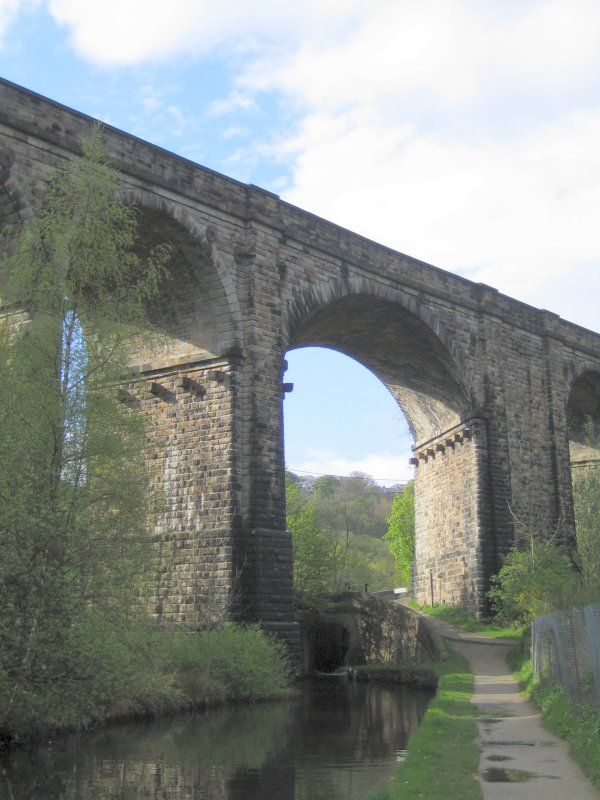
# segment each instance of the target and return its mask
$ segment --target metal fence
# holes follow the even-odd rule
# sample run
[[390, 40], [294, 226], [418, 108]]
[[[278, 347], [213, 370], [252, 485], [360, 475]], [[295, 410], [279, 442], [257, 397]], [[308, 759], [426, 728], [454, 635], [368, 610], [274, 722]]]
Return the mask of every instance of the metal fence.
[[600, 604], [593, 604], [583, 608], [559, 612], [535, 619], [532, 628], [532, 652], [534, 672], [545, 680], [562, 686], [572, 704], [593, 704], [600, 709]]

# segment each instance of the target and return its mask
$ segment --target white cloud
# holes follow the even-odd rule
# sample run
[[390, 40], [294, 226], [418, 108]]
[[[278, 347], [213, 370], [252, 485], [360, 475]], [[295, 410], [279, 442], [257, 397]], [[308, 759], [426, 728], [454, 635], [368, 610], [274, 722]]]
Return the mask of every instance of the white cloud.
[[248, 136], [249, 132], [248, 128], [242, 126], [236, 125], [232, 125], [225, 129], [222, 134], [223, 138], [227, 140], [235, 138], [242, 138]]
[[181, 109], [178, 106], [172, 105], [168, 107], [168, 112], [171, 118], [174, 123], [173, 134], [176, 137], [180, 137], [185, 127], [186, 123], [185, 117]]
[[202, 56], [224, 43], [230, 48], [252, 51], [258, 47], [257, 37], [272, 39], [276, 47], [281, 38], [295, 38], [303, 31], [318, 29], [326, 21], [341, 20], [344, 25], [351, 8], [360, 6], [360, 0], [307, 0], [282, 3], [278, 0], [262, 0], [253, 4], [243, 0], [170, 0], [169, 4], [162, 0], [45, 0], [54, 18], [70, 30], [72, 44], [79, 54], [95, 62], [106, 65], [128, 65], [163, 59], [182, 52]]
[[459, 143], [403, 126], [391, 126], [376, 115], [349, 114], [345, 116], [312, 115], [305, 120], [299, 136], [281, 146], [286, 155], [296, 152], [291, 188], [285, 194], [285, 199], [383, 243], [443, 267], [456, 270], [534, 303], [542, 286], [560, 279], [581, 265], [600, 260], [600, 226], [597, 221], [600, 202], [600, 113], [575, 116], [525, 137], [517, 144]]
[[255, 110], [257, 105], [254, 99], [250, 94], [235, 91], [226, 97], [212, 102], [209, 106], [206, 112], [208, 116], [215, 117], [226, 115], [240, 111], [246, 112]]
[[[600, 263], [600, 226], [596, 223], [600, 198], [600, 105], [600, 3], [596, 0], [557, 0], [498, 5], [456, 0], [424, 0], [418, 3], [375, 3], [357, 27], [341, 40], [308, 43], [289, 55], [270, 54], [249, 64], [239, 82], [247, 90], [278, 90], [294, 101], [302, 116], [295, 134], [275, 143], [272, 154], [291, 165], [291, 180], [283, 198], [342, 225], [416, 257], [492, 285], [520, 299], [570, 316], [572, 305], [564, 308], [556, 288], [589, 276], [589, 265]], [[582, 324], [598, 327], [595, 297], [584, 292], [576, 319]]]
[[521, 2], [517, 12], [499, 17], [492, 6], [467, 0], [422, 0], [418, 2], [375, 2], [366, 7], [359, 24], [347, 37], [305, 42], [295, 53], [269, 54], [251, 64], [242, 79], [247, 86], [282, 89], [313, 108], [338, 108], [359, 103], [369, 106], [404, 95], [424, 94], [444, 103], [462, 103], [491, 88], [498, 82], [514, 84], [522, 91], [526, 85], [557, 87], [580, 77], [597, 62], [600, 39], [600, 4], [595, 0], [555, 0], [545, 3]]
[[306, 453], [304, 458], [298, 457], [286, 464], [287, 469], [316, 474], [349, 475], [353, 472], [363, 472], [372, 476], [382, 485], [390, 486], [395, 483], [407, 481], [413, 479], [413, 468], [407, 463], [412, 454], [409, 450], [399, 454], [393, 454], [388, 452], [368, 454], [360, 458], [352, 459], [341, 457], [331, 452], [312, 450]]

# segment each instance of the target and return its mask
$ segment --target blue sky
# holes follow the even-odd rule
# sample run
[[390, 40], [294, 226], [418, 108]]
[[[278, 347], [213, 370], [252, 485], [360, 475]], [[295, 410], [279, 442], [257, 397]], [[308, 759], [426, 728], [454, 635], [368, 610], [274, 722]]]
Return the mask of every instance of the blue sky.
[[[600, 273], [600, 0], [321, 0], [219, 0], [0, 0], [0, 75], [231, 176], [273, 190], [287, 200], [378, 241], [597, 330]], [[381, 478], [407, 478], [410, 441], [401, 414], [383, 387], [361, 367], [335, 354], [300, 351], [290, 354], [288, 377], [297, 387], [286, 399], [286, 447], [289, 466], [320, 472], [366, 470]]]

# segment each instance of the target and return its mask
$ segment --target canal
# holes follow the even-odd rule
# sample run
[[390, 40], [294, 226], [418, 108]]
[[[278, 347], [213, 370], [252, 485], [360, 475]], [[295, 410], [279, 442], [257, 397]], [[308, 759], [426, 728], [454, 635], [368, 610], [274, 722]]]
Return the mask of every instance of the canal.
[[409, 734], [417, 727], [432, 694], [407, 687], [352, 683], [336, 677], [305, 682], [293, 699], [260, 705], [226, 708], [134, 724], [121, 724], [83, 735], [65, 737], [47, 744], [17, 749], [1, 761], [0, 797], [11, 800], [359, 800], [371, 791], [386, 784], [403, 756]]

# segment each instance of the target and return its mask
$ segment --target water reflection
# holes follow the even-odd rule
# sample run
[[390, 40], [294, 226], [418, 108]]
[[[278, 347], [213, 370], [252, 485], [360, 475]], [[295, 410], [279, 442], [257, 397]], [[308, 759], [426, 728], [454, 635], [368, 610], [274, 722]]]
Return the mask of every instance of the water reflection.
[[417, 727], [429, 696], [406, 688], [363, 685], [332, 679], [306, 684], [296, 699], [267, 705], [226, 709], [134, 725], [112, 727], [100, 733], [69, 738], [43, 747], [19, 750], [1, 763], [0, 796], [15, 800], [217, 800], [357, 800], [376, 786], [385, 784], [411, 731]]

